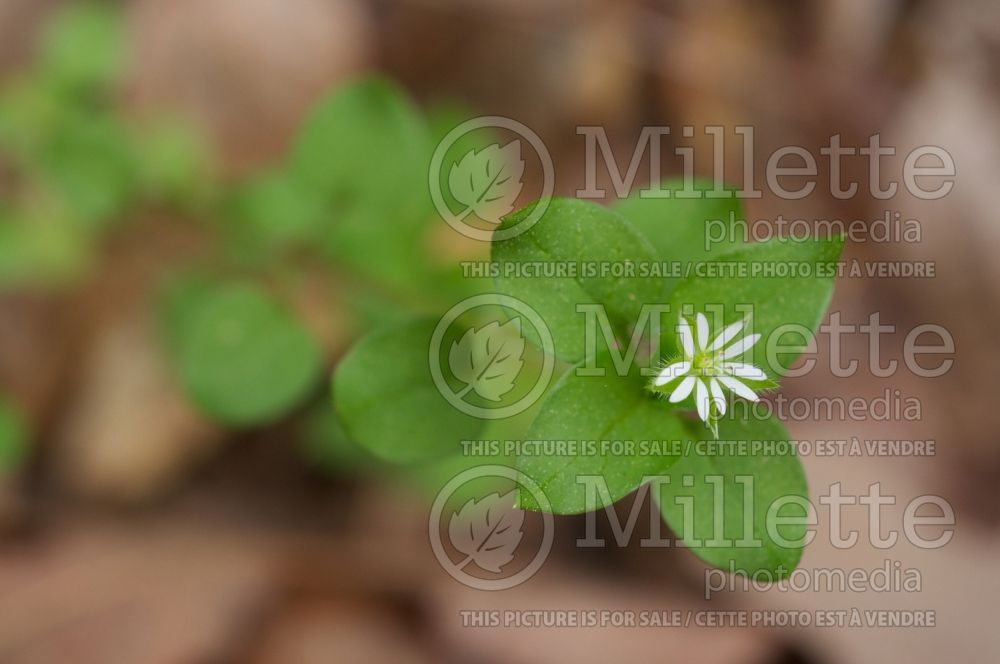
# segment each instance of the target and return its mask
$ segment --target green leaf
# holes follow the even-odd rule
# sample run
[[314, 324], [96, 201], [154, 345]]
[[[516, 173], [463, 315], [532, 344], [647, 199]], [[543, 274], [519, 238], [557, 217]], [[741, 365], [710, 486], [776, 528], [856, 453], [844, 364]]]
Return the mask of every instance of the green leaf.
[[80, 115], [59, 127], [40, 156], [40, 166], [45, 179], [64, 200], [67, 208], [94, 230], [101, 230], [120, 214], [134, 191], [137, 174], [126, 127], [110, 117]]
[[206, 293], [191, 287], [181, 291], [182, 302], [174, 302], [169, 308], [173, 315], [167, 326], [174, 336], [178, 370], [185, 388], [194, 403], [210, 417], [228, 425], [244, 426], [263, 423], [280, 417], [299, 404], [315, 385], [321, 364], [320, 349], [295, 317], [269, 295], [257, 288], [244, 284], [211, 287]]
[[[781, 375], [794, 361], [809, 340], [803, 338], [803, 327], [811, 336], [821, 322], [832, 295], [836, 264], [843, 246], [843, 237], [799, 241], [776, 239], [748, 246], [703, 264], [698, 268], [702, 273], [684, 281], [675, 288], [670, 301], [672, 313], [690, 316], [692, 312], [706, 313], [713, 330], [722, 329], [720, 325], [736, 322], [748, 314], [753, 316], [745, 333], [761, 333], [762, 339], [753, 348], [753, 363], [773, 376]], [[676, 323], [664, 326], [665, 347], [676, 347]], [[768, 342], [789, 347], [774, 356], [774, 362], [767, 362]], [[715, 316], [721, 313], [721, 321]]]
[[[577, 376], [575, 366], [565, 373], [544, 402], [527, 435], [527, 441], [572, 441], [576, 448], [559, 455], [541, 454], [522, 455], [518, 460], [518, 469], [537, 482], [548, 498], [554, 513], [579, 513], [607, 505], [599, 491], [589, 498], [598, 498], [598, 503], [589, 502], [585, 484], [578, 481], [581, 476], [599, 476], [606, 483], [611, 503], [637, 488], [645, 476], [662, 474], [676, 462], [674, 441], [686, 440], [688, 435], [682, 422], [665, 401], [656, 399], [643, 389], [643, 379], [635, 374], [625, 377], [615, 375], [610, 361], [600, 356], [598, 360], [606, 369], [605, 377]], [[519, 505], [525, 509], [539, 509], [530, 493], [521, 492]], [[621, 449], [617, 443], [630, 446]]]
[[155, 200], [180, 206], [184, 209], [195, 209], [210, 196], [214, 184], [208, 145], [196, 129], [188, 123], [176, 118], [162, 118], [142, 125], [133, 135], [133, 139], [138, 171], [137, 176], [145, 194]]
[[28, 449], [27, 438], [27, 428], [21, 413], [11, 402], [4, 398], [0, 398], [0, 475], [17, 469], [22, 463], [27, 454]]
[[460, 441], [475, 438], [482, 426], [482, 421], [458, 410], [447, 401], [435, 385], [429, 369], [428, 351], [437, 320], [420, 319], [386, 327], [364, 337], [337, 366], [333, 380], [333, 392], [337, 410], [348, 433], [361, 445], [380, 458], [394, 462], [409, 463], [461, 452]]
[[[621, 335], [637, 323], [642, 304], [657, 303], [661, 284], [657, 278], [643, 277], [637, 263], [651, 264], [654, 260], [654, 248], [619, 214], [593, 203], [569, 199], [552, 199], [541, 218], [525, 232], [509, 239], [492, 243], [492, 260], [500, 266], [496, 285], [499, 292], [516, 297], [534, 308], [548, 324], [554, 341], [556, 356], [570, 362], [576, 362], [585, 356], [584, 315], [576, 310], [579, 304], [603, 304], [608, 317]], [[540, 274], [536, 266], [534, 274], [518, 274], [510, 271], [521, 268], [548, 263], [555, 268], [577, 268], [576, 275], [554, 276]], [[504, 219], [499, 229], [512, 228], [531, 214], [537, 202]], [[601, 274], [600, 266], [635, 268], [634, 277], [624, 273], [619, 276]], [[583, 264], [597, 266], [598, 270], [594, 276], [587, 274]], [[534, 331], [528, 330], [530, 341], [539, 343]]]
[[232, 201], [233, 224], [228, 229], [232, 234], [231, 244], [244, 246], [251, 251], [267, 253], [294, 246], [306, 246], [321, 234], [328, 215], [321, 200], [283, 170], [260, 175], [238, 189]]
[[[475, 468], [489, 465], [516, 466], [516, 461], [510, 455], [506, 445], [508, 440], [514, 443], [524, 440], [529, 429], [539, 410], [544, 399], [540, 400], [522, 413], [506, 418], [489, 420], [483, 423], [483, 427], [478, 433], [475, 442], [488, 441], [491, 446], [487, 446], [465, 450], [461, 453], [415, 466], [407, 466], [404, 482], [415, 484], [423, 495], [435, 497], [450, 480], [460, 473]], [[512, 479], [492, 476], [486, 482], [478, 481], [465, 484], [457, 490], [453, 497], [462, 500], [481, 498], [493, 491], [509, 492], [518, 486]]]
[[[723, 198], [710, 198], [706, 196], [695, 198], [677, 197], [685, 183], [680, 177], [662, 182], [659, 188], [670, 193], [670, 198], [643, 197], [641, 190], [618, 202], [613, 208], [631, 222], [653, 245], [660, 260], [678, 264], [681, 274], [685, 274], [689, 264], [704, 261], [738, 247], [742, 242], [737, 221], [743, 220], [743, 205], [733, 192], [727, 190], [728, 196]], [[714, 189], [714, 181], [695, 179], [690, 189], [704, 193]], [[662, 293], [667, 296], [682, 278], [670, 275], [664, 278]]]
[[453, 342], [449, 355], [449, 365], [455, 377], [483, 398], [495, 402], [514, 388], [514, 382], [523, 365], [524, 339], [521, 335], [521, 321], [518, 317], [502, 325], [494, 320], [479, 329], [469, 328], [458, 342]]
[[449, 188], [458, 203], [464, 206], [464, 211], [459, 213], [460, 218], [472, 213], [483, 220], [493, 223], [500, 223], [502, 217], [513, 211], [514, 204], [523, 186], [522, 180], [524, 165], [518, 140], [503, 147], [496, 143], [478, 151], [470, 149], [449, 172]]
[[92, 238], [77, 220], [67, 215], [66, 211], [49, 199], [43, 198], [10, 213], [0, 212], [0, 287], [32, 285], [56, 286], [65, 285], [80, 277], [90, 265], [92, 254]]
[[[749, 575], [762, 570], [772, 574], [775, 579], [787, 576], [798, 564], [806, 531], [805, 517], [808, 492], [804, 472], [783, 426], [776, 420], [736, 420], [727, 415], [720, 423], [719, 441], [702, 440], [707, 446], [702, 449], [697, 445], [669, 470], [669, 482], [661, 485], [659, 492], [659, 506], [664, 517], [673, 530], [702, 559], [716, 567]], [[782, 523], [786, 517], [794, 523]]]
[[115, 81], [121, 72], [124, 62], [124, 46], [120, 12], [107, 5], [90, 2], [74, 2], [56, 12], [45, 27], [42, 38], [40, 61], [43, 72], [65, 86], [74, 87], [107, 85]]
[[331, 257], [349, 264], [367, 274], [397, 285], [411, 286], [414, 280], [423, 278], [427, 260], [422, 252], [423, 234], [434, 214], [427, 186], [430, 143], [428, 128], [411, 100], [394, 84], [378, 77], [359, 81], [341, 88], [319, 103], [306, 121], [296, 140], [289, 166], [291, 175], [320, 201], [329, 222], [315, 239]]
[[62, 124], [77, 111], [61, 100], [51, 82], [35, 77], [24, 77], [5, 84], [0, 92], [0, 144], [9, 159], [16, 162], [19, 167], [31, 165]]

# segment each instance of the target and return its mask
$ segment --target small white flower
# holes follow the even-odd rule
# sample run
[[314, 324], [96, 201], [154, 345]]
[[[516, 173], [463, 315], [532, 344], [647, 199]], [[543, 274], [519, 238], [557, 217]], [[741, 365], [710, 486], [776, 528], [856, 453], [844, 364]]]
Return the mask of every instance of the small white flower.
[[768, 381], [765, 372], [751, 364], [734, 361], [753, 347], [760, 338], [761, 334], [752, 334], [733, 341], [745, 327], [745, 320], [733, 323], [724, 328], [714, 339], [710, 338], [708, 319], [699, 312], [696, 317], [696, 328], [694, 332], [686, 319], [680, 317], [679, 332], [683, 359], [664, 367], [653, 381], [654, 388], [669, 395], [669, 402], [679, 403], [694, 393], [698, 416], [715, 431], [718, 417], [725, 413], [727, 404], [723, 388], [727, 388], [737, 395], [751, 401], [758, 401], [758, 397], [747, 381]]

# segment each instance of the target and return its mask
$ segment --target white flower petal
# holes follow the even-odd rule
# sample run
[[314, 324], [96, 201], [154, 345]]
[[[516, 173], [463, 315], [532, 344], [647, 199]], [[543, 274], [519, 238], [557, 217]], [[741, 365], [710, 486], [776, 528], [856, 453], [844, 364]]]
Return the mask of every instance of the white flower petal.
[[759, 401], [758, 395], [749, 387], [740, 381], [734, 378], [723, 376], [717, 379], [725, 386], [734, 392], [736, 395], [753, 402]]
[[726, 409], [726, 399], [718, 380], [712, 378], [709, 383], [712, 399], [715, 402], [717, 410], [720, 415], [724, 414]]
[[723, 371], [730, 373], [734, 376], [754, 380], [766, 380], [766, 374], [760, 369], [751, 364], [743, 363], [723, 363], [721, 367]]
[[709, 342], [709, 324], [707, 319], [700, 311], [696, 316], [697, 338], [698, 350], [705, 350]]
[[694, 376], [686, 376], [669, 397], [669, 401], [672, 403], [676, 403], [681, 401], [688, 397], [694, 387], [697, 380]]
[[737, 357], [741, 355], [754, 346], [760, 338], [761, 334], [753, 334], [743, 338], [726, 348], [723, 354], [723, 359], [729, 359]]
[[745, 324], [745, 319], [731, 324], [724, 329], [716, 338], [708, 350], [713, 351], [721, 349], [724, 346], [738, 334], [743, 328]]
[[696, 395], [695, 397], [698, 415], [704, 421], [708, 421], [709, 402], [709, 398], [707, 389], [703, 380], [696, 380]]
[[661, 386], [673, 379], [687, 373], [691, 370], [692, 366], [691, 362], [681, 361], [670, 365], [664, 368], [658, 375], [654, 382], [654, 386]]
[[682, 317], [680, 319], [678, 330], [683, 350], [685, 357], [689, 359], [693, 358], [695, 352], [693, 335], [687, 320]]

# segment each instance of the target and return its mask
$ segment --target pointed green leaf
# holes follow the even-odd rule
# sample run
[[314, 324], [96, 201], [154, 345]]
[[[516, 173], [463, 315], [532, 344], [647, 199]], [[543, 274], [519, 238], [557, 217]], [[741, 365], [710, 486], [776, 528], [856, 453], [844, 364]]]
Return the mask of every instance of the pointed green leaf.
[[[803, 240], [774, 240], [751, 245], [697, 266], [697, 274], [678, 285], [670, 299], [671, 311], [689, 316], [693, 311], [707, 314], [714, 330], [752, 314], [751, 324], [744, 333], [760, 333], [762, 338], [747, 355], [731, 360], [751, 362], [773, 376], [781, 375], [794, 361], [808, 341], [802, 335], [814, 333], [823, 317], [832, 296], [837, 261], [843, 246], [843, 237]], [[670, 325], [664, 332], [664, 348], [676, 347], [676, 325]], [[782, 353], [773, 348], [774, 362], [767, 362], [768, 343], [781, 345]]]
[[[719, 441], [705, 440], [709, 434], [697, 426], [704, 436], [668, 473], [669, 481], [659, 486], [659, 508], [675, 534], [700, 557], [713, 566], [750, 575], [762, 570], [781, 578], [791, 573], [799, 562], [805, 537], [808, 493], [804, 472], [784, 427], [776, 420], [733, 419], [728, 414], [719, 422]], [[739, 407], [743, 414], [751, 411]]]

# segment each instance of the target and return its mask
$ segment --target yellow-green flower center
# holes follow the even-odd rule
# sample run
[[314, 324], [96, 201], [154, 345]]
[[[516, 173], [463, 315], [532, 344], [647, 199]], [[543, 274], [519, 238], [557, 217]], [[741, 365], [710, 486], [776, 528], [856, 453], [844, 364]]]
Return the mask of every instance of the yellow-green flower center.
[[708, 377], [726, 375], [720, 366], [723, 361], [721, 354], [711, 353], [697, 353], [693, 361], [693, 366], [700, 375]]

